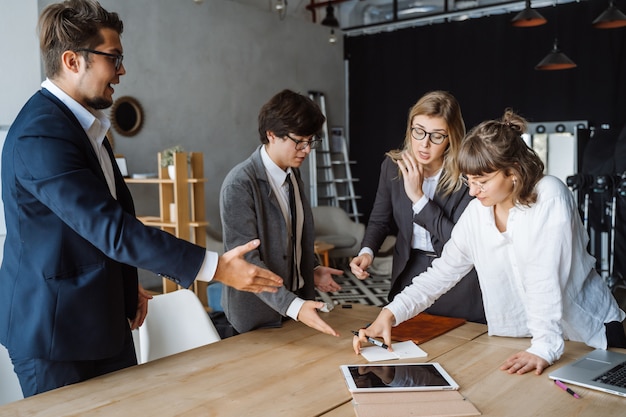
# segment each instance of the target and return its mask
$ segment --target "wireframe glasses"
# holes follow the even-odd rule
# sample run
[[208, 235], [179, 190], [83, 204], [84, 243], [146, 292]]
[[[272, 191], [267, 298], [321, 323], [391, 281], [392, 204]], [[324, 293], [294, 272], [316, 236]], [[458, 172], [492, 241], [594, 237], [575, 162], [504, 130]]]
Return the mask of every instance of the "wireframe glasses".
[[77, 52], [86, 52], [99, 55], [105, 56], [110, 58], [113, 60], [115, 67], [115, 71], [119, 71], [120, 67], [121, 67], [124, 56], [121, 54], [113, 54], [95, 50], [84, 48], [74, 50]]
[[431, 143], [438, 145], [442, 143], [449, 135], [436, 132], [428, 132], [423, 129], [419, 127], [411, 127], [411, 135], [413, 139], [420, 141], [424, 139], [428, 135]]
[[464, 185], [466, 185], [470, 189], [472, 185], [478, 188], [480, 192], [486, 192], [489, 181], [490, 181], [496, 177], [499, 172], [500, 171], [496, 171], [496, 173], [490, 178], [482, 182], [476, 181], [470, 181], [465, 175], [461, 174], [460, 178]]
[[288, 134], [285, 136], [295, 143], [295, 149], [300, 151], [301, 150], [305, 150], [308, 146], [312, 149], [314, 149], [318, 148], [322, 141], [323, 140], [319, 139], [314, 135], [308, 140], [299, 140], [292, 137]]

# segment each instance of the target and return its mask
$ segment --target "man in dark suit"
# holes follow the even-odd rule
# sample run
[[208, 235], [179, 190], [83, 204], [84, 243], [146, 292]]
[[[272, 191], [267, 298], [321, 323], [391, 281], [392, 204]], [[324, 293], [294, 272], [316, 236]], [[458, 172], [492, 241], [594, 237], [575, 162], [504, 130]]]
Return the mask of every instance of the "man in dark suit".
[[159, 230], [145, 226], [135, 218], [132, 198], [114, 161], [112, 150], [105, 136], [110, 124], [103, 110], [112, 104], [113, 87], [125, 73], [120, 36], [123, 26], [117, 15], [106, 11], [97, 2], [89, 0], [70, 0], [44, 8], [39, 20], [40, 40], [47, 78], [41, 90], [33, 95], [20, 112], [8, 133], [2, 154], [2, 189], [7, 229], [3, 261], [0, 270], [0, 342], [8, 349], [25, 397], [137, 364], [130, 330], [141, 325], [147, 313], [149, 295], [138, 284], [137, 267], [160, 273], [187, 288], [195, 279], [219, 281], [245, 291], [274, 291], [283, 284], [279, 276], [243, 261], [244, 253], [258, 246], [259, 242], [251, 242], [218, 258], [216, 254]]
[[257, 148], [250, 157], [232, 169], [223, 182], [220, 195], [224, 243], [226, 251], [250, 239], [261, 239], [261, 246], [245, 256], [251, 263], [271, 270], [283, 278], [285, 285], [275, 294], [250, 294], [226, 287], [222, 296], [222, 304], [227, 318], [236, 331], [241, 333], [262, 327], [279, 327], [286, 317], [290, 317], [326, 334], [338, 336], [337, 332], [321, 319], [316, 310], [324, 307], [323, 303], [314, 301], [316, 287], [322, 291], [337, 291], [341, 288], [333, 279], [331, 274], [339, 275], [344, 271], [319, 265], [314, 252], [314, 229], [311, 208], [303, 192], [304, 185], [300, 177], [299, 167], [320, 140], [314, 135], [322, 129], [325, 118], [319, 108], [311, 99], [289, 90], [284, 90], [273, 97], [260, 109], [258, 129], [262, 145]]

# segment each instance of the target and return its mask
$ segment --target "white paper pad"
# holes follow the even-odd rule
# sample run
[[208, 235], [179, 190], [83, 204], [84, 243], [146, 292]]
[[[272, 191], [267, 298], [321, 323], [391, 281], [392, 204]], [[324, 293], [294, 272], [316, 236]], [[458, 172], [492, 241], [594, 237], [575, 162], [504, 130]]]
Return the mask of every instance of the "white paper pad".
[[412, 341], [401, 342], [392, 344], [393, 352], [390, 352], [386, 349], [376, 346], [368, 346], [361, 349], [361, 355], [370, 362], [398, 359], [405, 359], [423, 357], [427, 357], [427, 353], [420, 348]]

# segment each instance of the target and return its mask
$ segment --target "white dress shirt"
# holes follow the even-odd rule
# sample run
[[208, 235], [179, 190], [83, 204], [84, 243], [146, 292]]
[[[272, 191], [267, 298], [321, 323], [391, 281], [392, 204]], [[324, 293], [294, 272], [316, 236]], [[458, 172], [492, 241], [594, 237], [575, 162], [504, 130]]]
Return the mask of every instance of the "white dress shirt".
[[[416, 202], [412, 207], [414, 215], [417, 215], [434, 197], [438, 182], [442, 173], [442, 168], [433, 176], [424, 178], [422, 189], [424, 194], [421, 199]], [[428, 252], [434, 252], [430, 232], [421, 226], [413, 222], [413, 236], [411, 245], [412, 249], [417, 249]]]
[[505, 233], [500, 233], [496, 227], [492, 207], [484, 207], [478, 199], [472, 200], [457, 222], [440, 258], [434, 260], [430, 269], [420, 275], [387, 306], [396, 318], [396, 325], [414, 316], [425, 309], [463, 277], [475, 265], [483, 296], [489, 335], [516, 337], [532, 337], [528, 351], [552, 363], [561, 357], [565, 339], [583, 342], [592, 347], [605, 349], [607, 345], [604, 323], [624, 320], [625, 314], [621, 311], [605, 283], [595, 270], [595, 260], [586, 250], [588, 237], [577, 210], [571, 191], [557, 178], [547, 175], [537, 184], [538, 200], [531, 207], [517, 206], [510, 209]]
[[[261, 146], [261, 157], [271, 186], [278, 200], [279, 204], [287, 225], [287, 230], [291, 230], [291, 216], [289, 206], [288, 188], [286, 182], [287, 174], [291, 174], [292, 182], [296, 195], [300, 195], [298, 185], [290, 168], [285, 171], [276, 164], [271, 158], [267, 152], [265, 146]], [[293, 319], [297, 321], [298, 314], [305, 300], [297, 296], [291, 303], [287, 310], [286, 314]], [[304, 219], [303, 208], [301, 204], [296, 204], [297, 232], [296, 241], [300, 243]], [[296, 245], [300, 250], [297, 257], [298, 259], [294, 260], [299, 271], [301, 255], [301, 245]], [[300, 273], [298, 273], [298, 288], [302, 288], [304, 282]]]
[[46, 89], [66, 105], [78, 120], [81, 126], [86, 133], [98, 158], [112, 196], [116, 198], [116, 191], [113, 171], [112, 162], [103, 144], [105, 136], [111, 125], [110, 121], [106, 115], [102, 110], [88, 109], [84, 107], [53, 83], [49, 78], [42, 82], [41, 86]]

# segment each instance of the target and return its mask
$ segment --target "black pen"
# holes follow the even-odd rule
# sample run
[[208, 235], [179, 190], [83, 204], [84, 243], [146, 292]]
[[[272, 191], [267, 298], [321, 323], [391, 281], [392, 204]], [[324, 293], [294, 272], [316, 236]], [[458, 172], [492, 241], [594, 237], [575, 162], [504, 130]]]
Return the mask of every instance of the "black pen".
[[[366, 337], [368, 341], [369, 342], [375, 345], [385, 349], [388, 349], [389, 346], [382, 342], [378, 340], [368, 336], [366, 336]], [[359, 332], [352, 330], [352, 332], [355, 336], [359, 336]]]

